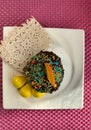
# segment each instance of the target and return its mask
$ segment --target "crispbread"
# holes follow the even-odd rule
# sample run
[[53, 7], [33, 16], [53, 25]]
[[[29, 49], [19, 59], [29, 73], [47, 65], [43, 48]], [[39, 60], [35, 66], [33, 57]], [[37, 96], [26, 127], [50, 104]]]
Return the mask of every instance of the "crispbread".
[[31, 60], [31, 58], [42, 50], [46, 49], [49, 45], [51, 42], [52, 44], [52, 39], [50, 38], [48, 34], [43, 27], [39, 24], [35, 18], [30, 18], [32, 19], [27, 20], [26, 24], [25, 22], [21, 27], [15, 27], [14, 31], [6, 38], [1, 42], [2, 44], [0, 46], [0, 55], [2, 59], [6, 62], [7, 62], [13, 67], [17, 70], [21, 72], [22, 72], [22, 71], [24, 67], [27, 63], [27, 62]]

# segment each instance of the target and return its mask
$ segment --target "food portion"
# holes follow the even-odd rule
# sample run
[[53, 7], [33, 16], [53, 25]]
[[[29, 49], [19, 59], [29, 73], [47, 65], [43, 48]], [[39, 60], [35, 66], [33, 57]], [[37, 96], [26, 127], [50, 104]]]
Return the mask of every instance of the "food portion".
[[32, 95], [37, 98], [39, 98], [45, 95], [45, 93], [37, 92], [36, 90], [32, 89], [32, 88], [28, 82], [27, 84], [26, 78], [23, 76], [15, 76], [12, 78], [12, 82], [15, 88], [16, 87], [17, 88], [19, 93], [22, 97], [27, 98], [31, 97]]
[[38, 92], [43, 93], [52, 93], [52, 92], [57, 90], [59, 87], [61, 82], [62, 82], [64, 74], [64, 70], [62, 65], [61, 60], [57, 55], [52, 52], [45, 51], [45, 52], [42, 51], [36, 55], [31, 59], [30, 63], [27, 64], [24, 68], [24, 73], [26, 77], [27, 81], [31, 86], [32, 88]]
[[15, 88], [16, 87], [17, 88], [21, 96], [26, 97], [24, 98], [28, 98], [32, 96], [32, 89], [30, 85], [31, 84], [28, 84], [25, 77], [23, 76], [15, 76], [12, 78], [12, 82]]
[[32, 89], [32, 95], [37, 98], [38, 98], [42, 97], [46, 94], [44, 93], [39, 92], [34, 89]]
[[33, 96], [38, 98], [44, 96], [46, 92], [47, 93], [51, 93], [59, 88], [61, 82], [62, 82], [64, 75], [64, 70], [61, 61], [60, 57], [58, 57], [55, 53], [46, 51], [40, 51], [43, 50], [47, 50], [47, 49], [52, 42], [53, 42], [51, 38], [43, 27], [39, 24], [37, 20], [33, 18], [30, 19], [25, 22], [27, 23], [21, 24], [23, 25], [19, 27], [15, 27], [12, 33], [2, 41], [0, 42], [2, 43], [0, 46], [0, 56], [4, 61], [8, 63], [16, 70], [25, 75], [23, 76], [14, 76], [12, 80], [13, 85], [17, 88], [20, 95], [27, 98]]
[[32, 90], [31, 86], [27, 83], [28, 84], [24, 84], [26, 85], [24, 86], [20, 89], [19, 90], [20, 95], [26, 98], [28, 98], [32, 96]]
[[21, 96], [25, 97], [27, 98], [32, 96], [32, 95], [37, 98], [43, 97], [46, 93], [52, 93], [52, 92], [57, 90], [60, 86], [61, 81], [62, 82], [64, 75], [64, 71], [61, 61], [60, 57], [58, 57], [55, 53], [46, 51], [42, 51], [33, 57], [32, 58], [30, 62], [28, 63], [27, 64], [24, 68], [24, 75], [26, 76], [17, 76], [13, 77], [12, 81], [14, 86], [17, 88]]
[[13, 85], [18, 89], [22, 87], [26, 84], [26, 78], [23, 76], [14, 76], [12, 80]]
[[47, 77], [49, 81], [54, 88], [56, 87], [56, 83], [53, 70], [51, 65], [48, 63], [44, 63], [44, 64], [46, 68]]

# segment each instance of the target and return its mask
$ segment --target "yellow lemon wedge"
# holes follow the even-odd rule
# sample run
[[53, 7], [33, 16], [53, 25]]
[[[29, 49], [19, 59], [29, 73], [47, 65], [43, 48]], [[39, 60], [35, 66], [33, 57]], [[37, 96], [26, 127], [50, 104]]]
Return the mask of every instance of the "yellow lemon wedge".
[[32, 90], [31, 86], [27, 83], [24, 87], [20, 88], [19, 91], [20, 95], [26, 98], [28, 98], [32, 96]]
[[26, 78], [23, 76], [14, 76], [12, 79], [12, 81], [13, 85], [17, 88], [21, 88], [26, 82]]
[[46, 94], [44, 93], [39, 92], [34, 89], [32, 89], [32, 95], [37, 98], [38, 98], [42, 97]]
[[55, 89], [55, 87], [56, 87], [54, 74], [52, 68], [49, 63], [44, 63], [46, 69], [47, 75], [47, 77], [49, 81]]

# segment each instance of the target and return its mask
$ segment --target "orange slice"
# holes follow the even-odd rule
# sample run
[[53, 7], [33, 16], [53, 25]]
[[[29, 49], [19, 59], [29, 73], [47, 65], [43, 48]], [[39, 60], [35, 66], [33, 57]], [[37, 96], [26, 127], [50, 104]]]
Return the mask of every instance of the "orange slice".
[[55, 89], [56, 87], [54, 74], [52, 68], [49, 63], [44, 63], [47, 73], [47, 77], [49, 81], [52, 85]]

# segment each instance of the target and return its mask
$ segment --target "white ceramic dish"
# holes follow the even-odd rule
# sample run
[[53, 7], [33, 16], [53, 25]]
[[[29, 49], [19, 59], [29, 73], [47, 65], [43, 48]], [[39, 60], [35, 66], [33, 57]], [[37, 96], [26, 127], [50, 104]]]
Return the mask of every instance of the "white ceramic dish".
[[[83, 107], [83, 103], [84, 83], [84, 32], [83, 30], [75, 29], [62, 29], [50, 28], [46, 28], [47, 31], [54, 41], [54, 44], [50, 46], [48, 50], [54, 52], [61, 57], [63, 65], [65, 72], [63, 81], [58, 91], [57, 91], [52, 94], [47, 94], [43, 97], [39, 99], [32, 97], [28, 99], [26, 99], [20, 96], [16, 88], [13, 87], [11, 80], [14, 75], [21, 75], [21, 74], [12, 69], [7, 63], [3, 62], [3, 107], [6, 109], [75, 109], [79, 109]], [[7, 36], [14, 27], [4, 27], [4, 37]]]

